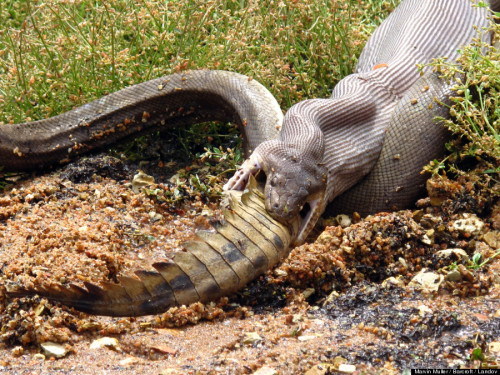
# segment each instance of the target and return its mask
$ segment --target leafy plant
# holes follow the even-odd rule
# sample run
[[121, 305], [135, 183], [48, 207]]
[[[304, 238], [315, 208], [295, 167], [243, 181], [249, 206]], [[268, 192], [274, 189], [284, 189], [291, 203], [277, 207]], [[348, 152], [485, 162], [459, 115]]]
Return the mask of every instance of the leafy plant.
[[[454, 84], [452, 90], [456, 93], [451, 99], [450, 113], [451, 118], [438, 118], [439, 121], [456, 135], [456, 140], [447, 145], [451, 153], [444, 159], [440, 161], [435, 160], [423, 169], [438, 175], [450, 171], [458, 175], [474, 173], [476, 183], [489, 189], [495, 194], [500, 194], [499, 184], [500, 180], [500, 68], [498, 63], [500, 56], [498, 49], [484, 43], [479, 38], [469, 45], [463, 48], [458, 63], [449, 61], [444, 58], [437, 59], [431, 64], [441, 77]], [[480, 167], [473, 172], [462, 168], [460, 163], [467, 159], [477, 161]], [[489, 30], [498, 37], [500, 29], [500, 25], [492, 23]]]

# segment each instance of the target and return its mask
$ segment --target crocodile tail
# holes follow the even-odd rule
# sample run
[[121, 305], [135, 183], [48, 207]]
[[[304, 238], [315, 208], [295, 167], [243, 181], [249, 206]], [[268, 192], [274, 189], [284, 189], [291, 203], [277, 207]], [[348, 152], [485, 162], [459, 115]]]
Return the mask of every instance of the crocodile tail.
[[286, 257], [298, 230], [299, 217], [287, 227], [270, 217], [265, 211], [263, 195], [253, 177], [244, 192], [228, 191], [222, 203], [223, 221], [212, 221], [212, 230], [198, 231], [195, 236], [183, 245], [185, 251], [177, 252], [170, 260], [152, 264], [153, 270], [135, 270], [135, 276], [118, 276], [118, 283], [103, 282], [98, 285], [86, 281], [83, 287], [73, 284], [64, 286], [59, 284], [38, 286], [32, 289], [16, 286], [7, 292], [11, 296], [39, 295], [87, 313], [112, 316], [137, 316], [161, 313], [174, 306], [187, 305], [198, 301], [207, 302], [236, 291]]

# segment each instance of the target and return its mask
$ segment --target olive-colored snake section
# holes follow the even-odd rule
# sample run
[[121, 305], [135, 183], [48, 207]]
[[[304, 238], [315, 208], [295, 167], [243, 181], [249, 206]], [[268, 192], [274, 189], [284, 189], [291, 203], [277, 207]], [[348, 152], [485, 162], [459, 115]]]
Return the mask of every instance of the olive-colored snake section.
[[121, 90], [57, 116], [39, 121], [17, 124], [8, 124], [0, 126], [0, 165], [9, 171], [34, 170], [46, 165], [63, 163], [85, 152], [105, 147], [131, 136], [135, 136], [163, 128], [180, 126], [209, 121], [221, 121], [232, 122], [238, 125], [244, 137], [244, 147], [247, 154], [265, 140], [275, 138], [282, 123], [283, 114], [275, 99], [266, 88], [256, 81], [244, 75], [226, 71], [199, 70], [179, 73], [138, 84]]
[[[60, 116], [38, 122], [0, 126], [0, 164], [10, 169], [34, 169], [40, 165], [60, 162], [86, 151], [107, 145], [126, 137], [159, 128], [211, 120], [231, 121], [238, 124], [244, 135], [248, 159], [226, 186], [228, 203], [222, 206], [226, 222], [215, 224], [212, 232], [199, 232], [195, 239], [185, 244], [185, 252], [176, 253], [170, 261], [153, 264], [154, 270], [136, 272], [136, 277], [120, 277], [120, 284], [104, 283], [99, 286], [87, 283], [84, 288], [74, 285], [68, 287], [47, 285], [29, 291], [19, 286], [8, 287], [9, 295], [40, 294], [90, 313], [106, 315], [143, 315], [161, 312], [172, 306], [211, 300], [235, 291], [284, 258], [293, 244], [303, 242], [321, 214], [354, 211], [366, 214], [378, 211], [405, 208], [417, 198], [425, 184], [420, 172], [424, 164], [442, 154], [447, 132], [433, 122], [434, 115], [447, 116], [446, 105], [451, 87], [428, 68], [420, 71], [415, 64], [427, 64], [435, 57], [446, 56], [452, 61], [458, 57], [460, 47], [478, 36], [476, 27], [480, 30], [488, 25], [488, 9], [473, 6], [470, 0], [404, 0], [371, 36], [360, 57], [356, 72], [340, 81], [333, 90], [331, 98], [306, 100], [291, 107], [283, 120], [276, 101], [263, 86], [241, 75], [218, 71], [187, 72], [143, 83], [117, 92]], [[261, 170], [267, 175], [264, 193], [253, 185], [252, 175]], [[486, 43], [491, 42], [491, 34], [485, 33], [481, 36]], [[490, 4], [497, 10], [499, 1]]]

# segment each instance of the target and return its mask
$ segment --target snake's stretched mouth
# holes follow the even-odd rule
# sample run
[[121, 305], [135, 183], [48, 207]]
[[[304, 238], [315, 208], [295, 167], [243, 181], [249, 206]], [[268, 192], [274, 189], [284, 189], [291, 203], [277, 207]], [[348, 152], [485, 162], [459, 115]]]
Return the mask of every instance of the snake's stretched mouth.
[[302, 244], [306, 239], [308, 235], [315, 226], [317, 221], [323, 212], [325, 207], [325, 196], [323, 192], [320, 192], [310, 197], [306, 203], [305, 203], [300, 212], [301, 220], [297, 237], [294, 243], [295, 246]]

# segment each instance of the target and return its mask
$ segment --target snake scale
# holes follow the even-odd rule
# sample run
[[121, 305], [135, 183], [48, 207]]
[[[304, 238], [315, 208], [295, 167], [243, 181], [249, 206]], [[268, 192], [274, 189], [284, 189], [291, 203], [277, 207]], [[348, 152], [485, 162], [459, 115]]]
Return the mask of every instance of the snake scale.
[[[223, 208], [225, 220], [214, 224], [214, 231], [201, 232], [169, 261], [154, 264], [152, 271], [138, 270], [135, 277], [120, 277], [120, 284], [106, 283], [99, 286], [86, 282], [85, 287], [48, 285], [28, 289], [18, 286], [8, 289], [11, 296], [37, 293], [90, 313], [109, 315], [143, 315], [165, 311], [168, 307], [213, 299], [236, 290], [284, 258], [292, 245], [303, 242], [321, 214], [358, 211], [363, 214], [405, 208], [415, 201], [423, 189], [426, 178], [420, 175], [421, 166], [443, 154], [447, 131], [433, 122], [434, 116], [447, 116], [446, 104], [452, 88], [428, 68], [420, 72], [415, 64], [427, 64], [434, 58], [446, 55], [451, 62], [459, 56], [459, 48], [478, 36], [475, 26], [480, 30], [488, 25], [488, 9], [474, 6], [470, 0], [403, 0], [369, 39], [359, 59], [356, 71], [339, 82], [328, 99], [309, 99], [294, 105], [283, 117], [276, 101], [262, 85], [242, 75], [223, 71], [194, 71], [175, 74], [129, 87], [56, 117], [29, 123], [0, 126], [0, 164], [8, 170], [32, 170], [42, 165], [64, 162], [84, 152], [103, 147], [126, 137], [168, 126], [177, 126], [212, 120], [235, 122], [242, 131], [247, 159], [225, 186], [227, 196]], [[262, 170], [266, 177], [264, 192], [256, 187], [252, 176]], [[500, 1], [496, 0], [489, 3], [493, 10], [499, 10]], [[491, 42], [491, 35], [483, 32], [482, 41]]]

